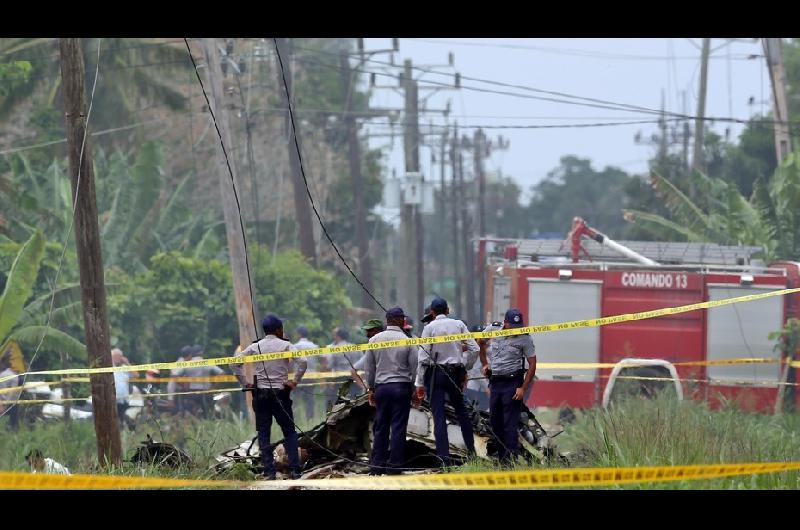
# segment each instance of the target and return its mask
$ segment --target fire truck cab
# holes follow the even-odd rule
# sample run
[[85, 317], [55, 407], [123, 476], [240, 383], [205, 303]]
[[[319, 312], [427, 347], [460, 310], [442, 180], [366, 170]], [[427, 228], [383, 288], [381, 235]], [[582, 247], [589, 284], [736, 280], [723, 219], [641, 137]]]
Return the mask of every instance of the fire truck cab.
[[[752, 258], [761, 248], [697, 243], [675, 243], [632, 241], [614, 242], [577, 219], [566, 241], [539, 239], [526, 240], [486, 239], [479, 240], [480, 263], [485, 267], [485, 321], [500, 320], [509, 306], [521, 310], [530, 326], [653, 310], [800, 286], [800, 264], [793, 262], [762, 263]], [[538, 362], [615, 363], [627, 358], [658, 359], [673, 363], [740, 358], [781, 358], [781, 354], [768, 334], [782, 329], [787, 318], [799, 316], [800, 295], [792, 294], [697, 311], [611, 325], [534, 334]], [[707, 400], [713, 407], [726, 400], [735, 400], [747, 410], [771, 410], [776, 398], [781, 369], [780, 363], [695, 366], [676, 365], [686, 399]], [[603, 404], [603, 394], [612, 370], [591, 368], [565, 371], [541, 370], [529, 398], [528, 406], [587, 408]], [[797, 380], [795, 372], [788, 380]]]

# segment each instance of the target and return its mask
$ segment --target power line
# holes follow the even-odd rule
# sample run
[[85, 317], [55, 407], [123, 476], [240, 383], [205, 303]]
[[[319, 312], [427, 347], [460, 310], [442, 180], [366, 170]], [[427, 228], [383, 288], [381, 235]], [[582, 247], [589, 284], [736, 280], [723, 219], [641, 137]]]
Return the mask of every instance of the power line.
[[[209, 108], [223, 151], [234, 192], [236, 199], [237, 212], [242, 230], [242, 234], [244, 245], [244, 251], [247, 265], [247, 257], [248, 253], [246, 243], [246, 235], [244, 229], [240, 203], [239, 202], [232, 171], [229, 161], [227, 152], [225, 148], [221, 133], [218, 126], [209, 101]], [[291, 109], [291, 98], [289, 93], [282, 61], [278, 51], [278, 56], [285, 88], [287, 92], [287, 100], [290, 113], [290, 121], [292, 125], [292, 130], [295, 131], [294, 118], [293, 120]], [[186, 47], [193, 65], [195, 66], [195, 71], [197, 74], [197, 78], [207, 99], [207, 95], [204, 86], [197, 70], [197, 66], [195, 62], [189, 46], [188, 40], [185, 40]], [[301, 434], [306, 435], [305, 431], [298, 426], [289, 412], [288, 413], [280, 402], [277, 402], [294, 426]], [[301, 173], [306, 184], [306, 189], [308, 193], [308, 186], [303, 169], [299, 146], [298, 145], [295, 132], [294, 136], [295, 140], [295, 146], [298, 152], [301, 168]], [[255, 320], [255, 309], [252, 305], [253, 315], [253, 322], [256, 333], [256, 339], [255, 343], [260, 354], [262, 353], [260, 347], [260, 342], [258, 339], [258, 332]], [[326, 447], [314, 441], [313, 438], [309, 438], [316, 446], [330, 454], [341, 459], [341, 455], [336, 454]], [[252, 285], [251, 276], [249, 265], [246, 266], [248, 278], [248, 284], [250, 285], [251, 297], [252, 299]], [[320, 224], [327, 235], [328, 235], [322, 222], [318, 215], [318, 218]], [[348, 269], [358, 282], [358, 279], [348, 265]], [[329, 240], [334, 248], [338, 251], [333, 240], [329, 238]], [[339, 255], [343, 262], [347, 265], [340, 253]], [[357, 462], [344, 458], [353, 464]], [[376, 299], [375, 301], [379, 306], [383, 307]], [[274, 38], [275, 43], [277, 52], [277, 43]], [[414, 468], [401, 468], [404, 469], [416, 469]], [[269, 375], [267, 373], [267, 379], [269, 379]], [[312, 201], [312, 206], [314, 206], [313, 199]], [[309, 197], [311, 200], [311, 196], [309, 192]], [[267, 450], [267, 448], [262, 448], [263, 450]], [[254, 400], [256, 397], [254, 394]]]
[[[710, 116], [700, 117], [674, 112], [663, 112], [659, 110], [632, 104], [615, 102], [594, 98], [590, 98], [561, 92], [545, 90], [523, 85], [515, 85], [492, 80], [476, 78], [462, 75], [461, 78], [489, 84], [504, 86], [537, 92], [553, 94], [582, 101], [573, 101], [513, 92], [476, 87], [462, 84], [460, 88], [467, 90], [535, 100], [549, 101], [557, 103], [606, 109], [611, 110], [669, 116], [674, 118], [709, 121], [714, 122], [728, 122], [745, 124], [751, 121], [739, 118]], [[338, 70], [340, 66], [313, 59], [305, 59], [295, 58], [299, 62], [307, 62]], [[417, 80], [418, 84], [431, 86], [452, 88], [453, 84], [426, 80]], [[352, 68], [356, 71], [397, 79], [395, 75], [379, 71]], [[800, 125], [800, 121], [796, 122], [775, 120], [760, 120], [764, 123], [791, 125]], [[411, 66], [415, 70], [449, 76], [450, 74], [427, 69], [421, 67]], [[365, 62], [370, 62], [390, 67], [398, 67], [390, 63], [366, 59]], [[307, 48], [296, 47], [317, 53], [330, 54], [329, 52]]]
[[[440, 39], [406, 38], [406, 40], [435, 44], [461, 45], [468, 46], [501, 48], [510, 49], [529, 50], [562, 55], [570, 55], [590, 58], [624, 60], [650, 60], [663, 61], [664, 57], [659, 56], [628, 54], [607, 53], [588, 50], [515, 44], [483, 42], [439, 40]], [[696, 57], [688, 56], [681, 56], [674, 59], [687, 60], [692, 60]], [[750, 60], [749, 56], [743, 54], [738, 60]]]
[[294, 116], [294, 112], [292, 108], [291, 97], [286, 79], [284, 65], [278, 47], [277, 41], [274, 37], [273, 39], [277, 56], [282, 75], [283, 82], [286, 93], [288, 110], [293, 133], [292, 135], [297, 153], [302, 177], [307, 194], [313, 210], [322, 230], [335, 252], [350, 274], [362, 288], [379, 307], [385, 311], [386, 309], [356, 275], [343, 256], [328, 231], [318, 211], [310, 191], [308, 182], [303, 165], [301, 152], [297, 138], [296, 128]]

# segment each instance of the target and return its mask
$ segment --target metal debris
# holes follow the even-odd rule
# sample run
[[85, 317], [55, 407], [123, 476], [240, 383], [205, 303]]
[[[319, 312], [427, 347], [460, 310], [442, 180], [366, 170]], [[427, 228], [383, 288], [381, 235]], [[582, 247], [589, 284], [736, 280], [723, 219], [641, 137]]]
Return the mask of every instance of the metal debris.
[[[344, 390], [323, 423], [299, 435], [299, 444], [303, 479], [325, 479], [367, 474], [369, 470], [369, 457], [372, 445], [372, 425], [376, 409], [369, 405], [366, 393], [351, 399]], [[441, 469], [441, 462], [436, 454], [433, 430], [433, 419], [427, 401], [418, 406], [412, 406], [408, 424], [405, 468], [413, 468], [404, 473], [432, 473]], [[531, 411], [523, 404], [519, 427], [521, 452], [526, 461], [540, 464], [567, 463], [565, 456], [558, 452], [552, 440], [559, 432], [551, 436], [542, 426]], [[246, 463], [255, 474], [263, 471], [257, 436], [217, 456], [214, 468], [219, 474], [239, 463]], [[488, 412], [478, 410], [471, 403], [468, 407], [473, 425], [476, 452], [479, 459], [489, 460], [497, 456], [497, 442], [492, 435]], [[453, 408], [448, 404], [446, 410], [451, 457], [457, 466], [467, 461], [467, 452]], [[283, 440], [272, 443], [278, 473], [283, 474], [288, 472]]]
[[153, 441], [152, 437], [148, 434], [146, 439], [136, 451], [130, 461], [133, 463], [141, 465], [146, 464], [162, 465], [175, 468], [183, 466], [191, 467], [193, 464], [192, 459], [185, 452], [171, 444], [167, 443]]

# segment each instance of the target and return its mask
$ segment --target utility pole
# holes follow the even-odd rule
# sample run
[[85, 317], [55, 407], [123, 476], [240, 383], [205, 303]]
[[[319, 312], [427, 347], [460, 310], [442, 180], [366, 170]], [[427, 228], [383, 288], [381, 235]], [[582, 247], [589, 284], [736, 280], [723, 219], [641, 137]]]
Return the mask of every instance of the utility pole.
[[462, 277], [461, 272], [463, 268], [463, 264], [460, 258], [460, 250], [461, 241], [459, 237], [459, 214], [461, 207], [459, 194], [458, 163], [458, 147], [459, 136], [457, 122], [454, 127], [454, 133], [451, 142], [450, 156], [452, 171], [452, 176], [450, 209], [452, 212], [452, 223], [453, 233], [452, 238], [453, 244], [455, 291], [456, 303], [460, 310], [463, 306], [462, 301]]
[[[682, 152], [682, 164], [687, 176], [690, 173], [688, 157], [688, 147], [690, 135], [690, 127], [688, 121], [683, 121]], [[686, 91], [681, 91], [682, 101], [682, 110], [685, 116], [687, 112], [686, 99]]]
[[[231, 179], [221, 147], [218, 151], [220, 195], [226, 230], [226, 235], [232, 278], [236, 313], [239, 332], [239, 343], [243, 349], [257, 339], [257, 328], [256, 319], [257, 311], [256, 302], [253, 297], [255, 292], [248, 280], [250, 276], [247, 266], [244, 235]], [[202, 40], [205, 56], [209, 83], [211, 88], [214, 114], [227, 152], [231, 155], [233, 146], [228, 115], [224, 107], [224, 93], [220, 60], [217, 48], [217, 39], [207, 38]], [[244, 370], [246, 380], [251, 380], [254, 374], [252, 363], [245, 363]], [[235, 179], [236, 172], [235, 157], [229, 155], [228, 160]], [[248, 404], [252, 398], [250, 393], [246, 393]]]
[[[279, 38], [275, 40], [283, 62], [283, 73], [279, 67], [277, 71], [278, 79], [278, 86], [286, 105], [285, 116], [285, 126], [286, 134], [289, 140], [287, 144], [288, 154], [292, 177], [295, 214], [298, 225], [301, 251], [305, 258], [316, 268], [317, 264], [316, 250], [311, 215], [311, 206], [307, 198], [307, 193], [302, 176], [299, 155], [295, 146], [296, 136], [291, 123], [289, 94], [292, 94], [293, 79], [291, 65], [292, 48], [288, 38]], [[283, 74], [286, 79], [286, 90], [280, 90], [284, 85]]]
[[[92, 158], [87, 127], [87, 108], [85, 96], [85, 68], [82, 50], [82, 38], [61, 38], [60, 43], [61, 73], [64, 96], [66, 132], [70, 173], [75, 210], [74, 228], [80, 278], [85, 338], [89, 368], [104, 368], [112, 366], [109, 328], [106, 305], [106, 297], [99, 231]], [[122, 464], [122, 449], [116, 405], [116, 396], [113, 373], [90, 374], [94, 421], [97, 442], [98, 460], [101, 466], [111, 465], [118, 466]]]
[[[439, 211], [444, 215], [447, 210], [446, 199], [446, 149], [448, 141], [448, 137], [449, 129], [445, 129], [441, 138], [439, 163], [440, 161], [440, 207]], [[439, 266], [441, 283], [443, 286], [446, 275], [445, 265], [447, 262], [446, 237], [446, 233], [443, 229], [440, 234], [441, 239], [440, 250], [440, 261]], [[446, 218], [442, 221], [446, 222]]]
[[[345, 110], [343, 118], [348, 138], [348, 157], [354, 201], [355, 235], [358, 252], [358, 267], [363, 283], [371, 291], [373, 286], [371, 261], [369, 254], [369, 242], [367, 236], [363, 191], [364, 186], [361, 168], [361, 155], [355, 117], [352, 111], [352, 103], [355, 86], [354, 74], [351, 69], [347, 51], [340, 52], [340, 63], [343, 88], [345, 95]], [[366, 291], [362, 291], [362, 307], [375, 309], [375, 303]]]
[[[404, 286], [408, 300], [408, 306], [419, 315], [423, 312], [424, 280], [422, 262], [423, 236], [420, 230], [421, 225], [420, 214], [416, 204], [403, 204], [402, 217], [404, 233], [404, 256], [407, 263], [403, 266], [405, 274], [408, 278]], [[405, 169], [406, 173], [418, 173], [420, 168], [419, 159], [419, 129], [418, 88], [413, 76], [412, 60], [406, 59], [404, 63], [403, 88], [405, 98], [404, 127], [404, 141]]]
[[774, 130], [777, 161], [779, 166], [792, 149], [792, 145], [788, 122], [789, 118], [786, 88], [786, 76], [782, 51], [781, 38], [764, 38], [762, 41], [766, 59], [768, 64], [773, 97]]
[[[471, 236], [473, 232], [472, 225], [468, 209], [469, 198], [464, 181], [463, 153], [460, 149], [458, 153], [460, 200], [461, 218], [462, 222], [461, 227], [462, 249], [464, 256], [464, 273], [466, 292], [465, 310], [461, 311], [462, 316], [466, 317], [470, 323], [476, 323], [475, 312], [475, 293], [474, 270], [474, 259], [471, 241]], [[462, 147], [468, 144], [468, 140], [465, 136], [462, 140]]]
[[[486, 237], [485, 215], [485, 184], [484, 157], [487, 149], [486, 138], [481, 129], [477, 129], [474, 133], [473, 138], [473, 151], [474, 175], [478, 182], [478, 196], [477, 198], [479, 214], [479, 237], [482, 238]], [[478, 298], [478, 313], [479, 320], [483, 318], [484, 311], [485, 289], [485, 271], [481, 265], [478, 284], [479, 291]], [[470, 316], [470, 323], [480, 323]], [[477, 273], [474, 266], [469, 275]], [[472, 310], [471, 315], [474, 315], [474, 310]]]
[[[700, 85], [699, 90], [697, 112], [695, 120], [695, 135], [692, 165], [692, 171], [704, 171], [704, 166], [703, 152], [704, 130], [705, 125], [704, 121], [706, 103], [707, 85], [708, 65], [710, 53], [710, 38], [704, 38], [702, 46], [701, 59]], [[695, 199], [695, 192], [694, 178], [690, 176], [690, 196]]]

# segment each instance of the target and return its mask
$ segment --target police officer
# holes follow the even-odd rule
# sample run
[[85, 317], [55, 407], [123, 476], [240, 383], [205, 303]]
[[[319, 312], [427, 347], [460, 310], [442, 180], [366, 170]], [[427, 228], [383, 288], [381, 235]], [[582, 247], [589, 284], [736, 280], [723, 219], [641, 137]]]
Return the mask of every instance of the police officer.
[[[370, 474], [399, 474], [405, 461], [404, 455], [407, 427], [413, 394], [413, 383], [416, 377], [418, 358], [415, 346], [398, 346], [375, 350], [368, 350], [365, 356], [366, 381], [369, 393], [369, 403], [377, 408], [373, 429], [372, 469]], [[405, 320], [404, 310], [398, 306], [386, 311], [387, 329], [373, 336], [368, 342], [373, 343], [401, 340], [407, 338], [402, 328]]]
[[[418, 399], [424, 399], [427, 385], [431, 410], [434, 420], [434, 432], [437, 454], [445, 465], [450, 464], [449, 443], [444, 405], [446, 396], [455, 410], [468, 453], [474, 454], [474, 444], [473, 427], [465, 406], [462, 390], [466, 380], [466, 366], [472, 367], [479, 352], [479, 347], [475, 340], [471, 338], [467, 340], [420, 346], [418, 354], [418, 367], [416, 379], [416, 394]], [[430, 304], [433, 320], [423, 328], [422, 338], [456, 334], [468, 333], [468, 329], [462, 321], [448, 318], [449, 310], [446, 300], [437, 297]]]
[[[493, 338], [487, 346], [485, 342], [481, 344], [480, 357], [484, 374], [489, 378], [490, 400], [490, 422], [492, 430], [499, 443], [498, 455], [501, 463], [511, 462], [519, 450], [518, 430], [521, 410], [524, 397], [534, 378], [536, 367], [535, 347], [529, 334], [504, 337]], [[504, 316], [503, 329], [523, 327], [523, 318], [519, 309], [509, 309]], [[528, 362], [528, 370], [524, 368], [526, 358]]]
[[[219, 366], [210, 365], [206, 366], [187, 367], [175, 371], [176, 375], [196, 378], [201, 379], [221, 375], [225, 373]], [[191, 408], [195, 411], [199, 408], [202, 412], [202, 416], [207, 418], [210, 412], [214, 412], [213, 400], [212, 396], [207, 393], [205, 394], [192, 394], [185, 396], [187, 401], [193, 405]], [[206, 391], [212, 389], [212, 383], [209, 381], [194, 381], [189, 383], [188, 391]], [[195, 345], [190, 347], [188, 353], [191, 361], [199, 361], [203, 360], [204, 348], [200, 345]]]
[[[253, 391], [253, 404], [264, 471], [264, 475], [267, 480], [274, 480], [276, 473], [272, 448], [270, 444], [270, 433], [274, 417], [284, 434], [284, 442], [292, 478], [300, 478], [300, 466], [298, 450], [298, 439], [293, 418], [292, 403], [290, 392], [296, 388], [307, 368], [307, 362], [302, 358], [296, 359], [279, 359], [255, 363], [256, 385], [244, 380], [244, 364], [231, 364], [235, 374], [243, 386]], [[269, 314], [261, 321], [265, 337], [235, 355], [240, 356], [262, 353], [293, 351], [297, 350], [289, 341], [283, 338], [283, 323], [277, 316]], [[296, 361], [297, 366], [293, 380], [289, 380], [288, 376], [291, 365]]]

